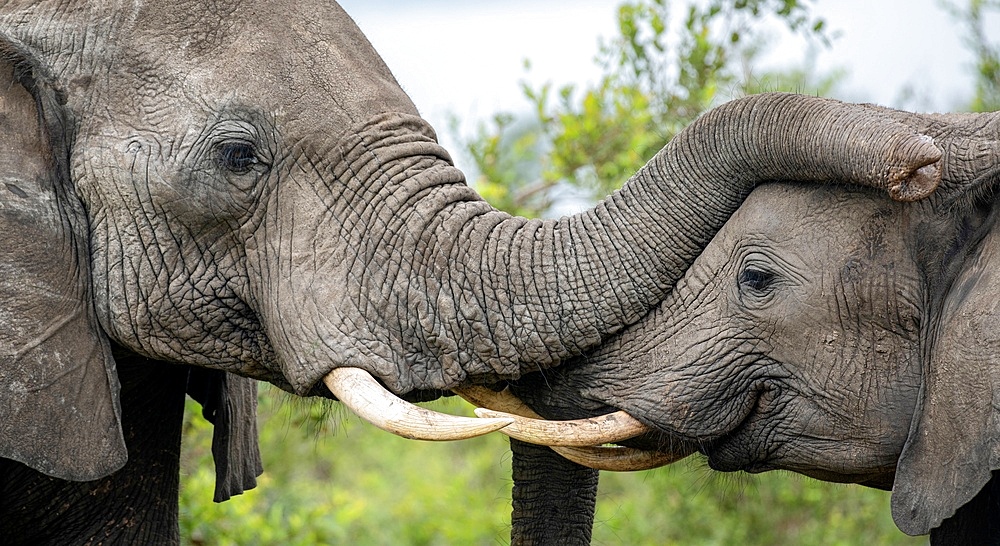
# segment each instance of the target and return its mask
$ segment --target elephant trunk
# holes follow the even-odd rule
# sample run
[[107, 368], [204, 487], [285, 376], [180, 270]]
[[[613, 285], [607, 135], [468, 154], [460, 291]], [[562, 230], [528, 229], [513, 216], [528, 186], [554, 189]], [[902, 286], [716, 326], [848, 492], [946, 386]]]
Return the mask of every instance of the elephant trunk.
[[[897, 199], [919, 198], [933, 190], [939, 178], [931, 165], [941, 157], [934, 144], [903, 125], [858, 106], [804, 96], [771, 94], [738, 100], [707, 113], [674, 139], [620, 190], [589, 211], [556, 220], [528, 220], [497, 211], [470, 189], [423, 120], [404, 114], [384, 114], [349, 136], [317, 174], [334, 179], [324, 186], [288, 184], [277, 191], [272, 228], [258, 247], [288, 248], [261, 275], [273, 309], [265, 314], [265, 324], [291, 386], [301, 393], [313, 388], [331, 367], [356, 366], [374, 374], [396, 393], [451, 388], [475, 376], [480, 381], [514, 378], [582, 353], [647, 313], [664, 296], [755, 185], [766, 180], [844, 181], [886, 189]], [[290, 323], [304, 325], [303, 331], [289, 332]], [[313, 321], [294, 319], [310, 312]]]
[[568, 545], [586, 545], [591, 543], [599, 476], [598, 471], [580, 466], [565, 459], [548, 448], [511, 439], [513, 488], [512, 494], [511, 546], [526, 546], [555, 544]]

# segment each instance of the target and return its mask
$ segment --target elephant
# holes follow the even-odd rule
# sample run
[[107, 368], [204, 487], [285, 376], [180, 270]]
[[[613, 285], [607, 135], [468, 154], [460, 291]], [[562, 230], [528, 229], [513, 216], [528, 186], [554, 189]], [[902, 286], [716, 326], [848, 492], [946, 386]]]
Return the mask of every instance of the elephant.
[[28, 543], [176, 543], [178, 459], [184, 396], [190, 393], [215, 425], [216, 501], [253, 487], [261, 468], [254, 417], [256, 381], [266, 381], [297, 395], [335, 398], [378, 425], [408, 437], [455, 440], [509, 426], [511, 418], [481, 420], [433, 415], [407, 402], [436, 398], [453, 389], [516, 379], [589, 351], [655, 308], [754, 186], [765, 180], [839, 182], [871, 187], [900, 202], [925, 198], [939, 183], [942, 151], [908, 124], [856, 105], [797, 95], [769, 94], [748, 97], [714, 108], [672, 141], [622, 188], [591, 210], [556, 220], [528, 220], [497, 211], [477, 195], [352, 19], [333, 1], [188, 2], [11, 0], [0, 6], [1, 139], [0, 250], [0, 534]]
[[[949, 157], [965, 159], [944, 162], [941, 186], [928, 200], [902, 207], [861, 188], [775, 184], [759, 185], [693, 263], [671, 293], [649, 315], [591, 352], [554, 370], [522, 377], [510, 390], [540, 414], [551, 419], [574, 419], [619, 409], [639, 419], [651, 431], [624, 444], [665, 453], [671, 461], [699, 451], [714, 470], [760, 472], [782, 468], [827, 481], [855, 483], [892, 490], [892, 515], [899, 529], [910, 535], [930, 534], [932, 544], [1000, 544], [1000, 252], [1000, 212], [994, 196], [1000, 180], [1000, 113], [929, 115], [907, 114], [870, 106], [871, 110], [899, 117], [939, 143]], [[535, 422], [526, 419], [501, 431], [533, 442]], [[585, 487], [589, 476], [578, 474], [570, 478]], [[577, 502], [576, 512], [591, 509]]]

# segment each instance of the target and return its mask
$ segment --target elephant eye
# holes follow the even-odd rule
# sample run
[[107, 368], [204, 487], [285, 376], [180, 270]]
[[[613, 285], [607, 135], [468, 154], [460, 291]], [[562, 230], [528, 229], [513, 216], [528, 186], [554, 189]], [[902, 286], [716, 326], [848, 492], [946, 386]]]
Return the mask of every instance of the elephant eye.
[[759, 293], [764, 292], [770, 287], [775, 279], [775, 274], [771, 272], [751, 267], [748, 267], [741, 272], [738, 281], [741, 289], [747, 290]]
[[255, 168], [255, 166], [260, 163], [255, 147], [250, 143], [241, 141], [229, 141], [221, 144], [218, 148], [218, 162], [221, 167], [235, 174], [241, 175], [246, 174]]

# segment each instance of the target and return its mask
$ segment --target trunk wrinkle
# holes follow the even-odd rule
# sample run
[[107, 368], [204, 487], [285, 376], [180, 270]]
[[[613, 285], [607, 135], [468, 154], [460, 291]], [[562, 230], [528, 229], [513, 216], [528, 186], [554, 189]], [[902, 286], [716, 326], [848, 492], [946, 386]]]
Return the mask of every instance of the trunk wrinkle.
[[[911, 173], [932, 155], [928, 143], [905, 125], [864, 107], [814, 97], [774, 94], [748, 97], [711, 110], [677, 136], [619, 190], [591, 210], [556, 220], [525, 220], [495, 210], [468, 187], [423, 120], [407, 114], [383, 114], [348, 137], [332, 164], [339, 181], [331, 197], [337, 199], [331, 226], [323, 226], [321, 240], [340, 240], [342, 266], [328, 292], [349, 295], [317, 303], [321, 314], [332, 308], [338, 328], [315, 328], [339, 333], [322, 340], [335, 365], [358, 366], [380, 377], [393, 392], [450, 388], [472, 376], [475, 383], [515, 378], [528, 371], [547, 368], [586, 351], [640, 318], [662, 299], [754, 186], [766, 180], [848, 181], [892, 191], [899, 173]], [[330, 368], [328, 356], [311, 365], [292, 382], [301, 388], [314, 385]], [[316, 277], [318, 272], [301, 271], [302, 275]]]

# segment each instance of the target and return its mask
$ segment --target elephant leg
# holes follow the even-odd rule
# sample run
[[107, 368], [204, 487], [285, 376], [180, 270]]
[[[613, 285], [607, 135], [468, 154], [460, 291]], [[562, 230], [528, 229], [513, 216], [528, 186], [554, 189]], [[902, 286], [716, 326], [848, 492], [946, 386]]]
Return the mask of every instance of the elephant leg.
[[943, 521], [941, 526], [932, 530], [930, 536], [931, 546], [944, 546], [973, 544], [980, 545], [1000, 545], [1000, 471], [993, 471], [991, 479], [973, 499], [958, 509], [953, 516]]
[[564, 545], [590, 545], [598, 484], [599, 472], [570, 462], [546, 447], [522, 442], [512, 438], [510, 442], [513, 456], [512, 467], [514, 484], [511, 541], [512, 546], [524, 546], [557, 544]]
[[87, 544], [179, 544], [178, 506], [179, 454], [188, 368], [149, 361], [133, 356], [115, 355], [122, 387], [121, 396], [124, 435], [128, 451], [128, 461], [123, 468], [105, 478], [88, 482], [70, 482], [49, 477], [12, 460], [0, 459], [0, 536], [5, 543], [40, 545]]

